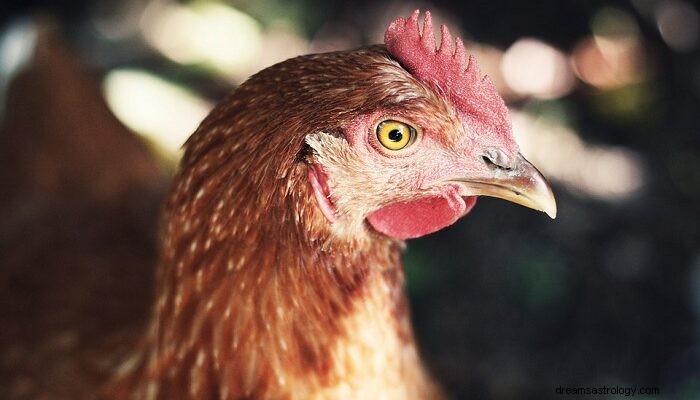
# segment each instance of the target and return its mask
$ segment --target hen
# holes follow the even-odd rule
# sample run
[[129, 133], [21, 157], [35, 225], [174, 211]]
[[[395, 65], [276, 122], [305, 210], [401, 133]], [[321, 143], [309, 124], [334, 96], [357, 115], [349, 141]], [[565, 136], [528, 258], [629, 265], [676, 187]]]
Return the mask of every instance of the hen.
[[553, 194], [541, 174], [520, 155], [512, 134], [507, 109], [491, 81], [480, 73], [475, 59], [466, 55], [461, 39], [454, 40], [443, 25], [441, 45], [437, 50], [429, 12], [420, 31], [418, 10], [407, 19], [397, 18], [386, 31], [384, 44], [346, 51], [297, 57], [265, 69], [249, 79], [212, 111], [189, 140], [162, 217], [159, 261], [152, 318], [138, 347], [120, 366], [100, 394], [105, 398], [162, 399], [431, 399], [443, 397], [420, 361], [409, 318], [401, 259], [404, 241], [445, 228], [469, 212], [480, 195], [499, 197], [556, 216]]
[[436, 50], [430, 14], [426, 13], [421, 35], [417, 11], [407, 19], [396, 19], [385, 33], [385, 46], [372, 46], [356, 50], [297, 57], [256, 73], [215, 109], [190, 138], [165, 211], [154, 314], [141, 348], [124, 364], [107, 391], [115, 398], [171, 398], [406, 399], [439, 398], [440, 392], [421, 365], [409, 321], [400, 256], [404, 239], [425, 235], [455, 222], [474, 206], [478, 194], [499, 197], [555, 215], [555, 201], [545, 180], [518, 152], [504, 102], [489, 79], [481, 76], [475, 60], [467, 57], [461, 40], [454, 41], [443, 25], [441, 47]]

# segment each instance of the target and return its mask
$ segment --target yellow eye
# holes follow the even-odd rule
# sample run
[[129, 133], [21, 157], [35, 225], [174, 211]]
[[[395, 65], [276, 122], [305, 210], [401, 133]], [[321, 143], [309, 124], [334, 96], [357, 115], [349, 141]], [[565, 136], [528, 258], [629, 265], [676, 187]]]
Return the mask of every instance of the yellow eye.
[[416, 129], [405, 123], [393, 120], [387, 120], [378, 124], [376, 130], [377, 137], [380, 143], [386, 148], [394, 151], [403, 149], [412, 142], [416, 135]]

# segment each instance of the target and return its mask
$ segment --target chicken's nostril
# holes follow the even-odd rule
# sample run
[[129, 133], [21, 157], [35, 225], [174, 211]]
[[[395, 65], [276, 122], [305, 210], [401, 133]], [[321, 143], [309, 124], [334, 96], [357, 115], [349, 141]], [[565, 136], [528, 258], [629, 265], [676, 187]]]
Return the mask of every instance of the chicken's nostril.
[[485, 156], [482, 156], [482, 160], [488, 165], [490, 166], [497, 167], [495, 163], [487, 156], [483, 155]]
[[483, 155], [482, 159], [489, 167], [503, 170], [508, 171], [512, 170], [512, 166], [508, 165], [511, 163], [506, 162], [507, 158], [500, 153], [496, 153], [496, 155], [491, 154], [487, 154]]

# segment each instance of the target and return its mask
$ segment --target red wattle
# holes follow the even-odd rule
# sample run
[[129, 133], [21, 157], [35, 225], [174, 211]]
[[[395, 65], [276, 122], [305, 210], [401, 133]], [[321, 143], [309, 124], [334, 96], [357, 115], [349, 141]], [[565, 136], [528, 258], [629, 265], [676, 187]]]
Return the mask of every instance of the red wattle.
[[477, 197], [461, 197], [454, 192], [439, 196], [427, 197], [407, 202], [399, 202], [390, 204], [370, 214], [367, 219], [371, 226], [378, 231], [392, 237], [400, 239], [408, 239], [420, 237], [437, 231], [452, 224], [471, 210], [475, 204]]

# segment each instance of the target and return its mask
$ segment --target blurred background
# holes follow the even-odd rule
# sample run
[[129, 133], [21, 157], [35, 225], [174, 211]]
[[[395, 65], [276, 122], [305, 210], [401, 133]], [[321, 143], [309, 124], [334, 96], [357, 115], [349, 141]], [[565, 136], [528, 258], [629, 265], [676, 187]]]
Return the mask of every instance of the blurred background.
[[[460, 223], [426, 238], [410, 241], [406, 260], [415, 326], [429, 365], [454, 398], [517, 399], [554, 399], [557, 386], [599, 386], [660, 387], [659, 399], [700, 399], [700, 7], [686, 0], [489, 1], [431, 2], [281, 0], [97, 0], [29, 0], [0, 3], [0, 163], [0, 254], [4, 302], [17, 284], [11, 272], [41, 261], [61, 269], [87, 240], [116, 246], [111, 255], [125, 264], [153, 264], [157, 213], [184, 142], [213, 105], [254, 72], [295, 55], [344, 49], [380, 42], [388, 22], [417, 8], [431, 10], [437, 23], [445, 23], [462, 38], [508, 102], [521, 151], [552, 181], [560, 209], [556, 221], [502, 201], [485, 199]], [[6, 341], [27, 309], [4, 310]], [[5, 371], [29, 354], [20, 346], [3, 357]], [[123, 272], [131, 287], [150, 287], [153, 277]], [[63, 247], [61, 262], [37, 258], [47, 246]], [[31, 383], [8, 385], [15, 395], [31, 394]], [[78, 338], [57, 336], [57, 345], [77, 346]], [[127, 128], [137, 134], [138, 140], [121, 136]], [[127, 251], [130, 242], [138, 243], [139, 252]], [[131, 317], [114, 312], [114, 322]], [[23, 287], [41, 284], [29, 277]]]

